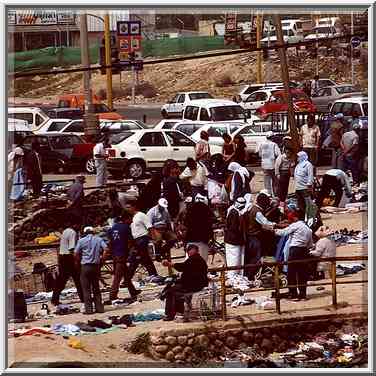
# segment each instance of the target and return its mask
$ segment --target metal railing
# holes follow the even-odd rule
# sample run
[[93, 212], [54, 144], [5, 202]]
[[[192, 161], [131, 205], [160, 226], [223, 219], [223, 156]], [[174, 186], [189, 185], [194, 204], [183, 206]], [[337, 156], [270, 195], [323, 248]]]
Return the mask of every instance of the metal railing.
[[[280, 290], [282, 289], [294, 287], [309, 287], [331, 285], [332, 287], [332, 305], [337, 309], [337, 285], [342, 284], [364, 283], [368, 283], [368, 280], [342, 281], [337, 281], [336, 270], [336, 261], [353, 261], [368, 260], [368, 256], [343, 256], [345, 257], [325, 258], [313, 258], [281, 262], [260, 262], [256, 264], [249, 264], [241, 266], [213, 268], [208, 271], [213, 272], [220, 272], [221, 298], [221, 316], [223, 320], [227, 320], [226, 295], [234, 294], [234, 291], [232, 291], [226, 287], [226, 272], [229, 271], [263, 267], [265, 266], [274, 267], [274, 287], [268, 288], [260, 288], [254, 289], [254, 288], [243, 291], [246, 292], [254, 292], [275, 290], [276, 310], [278, 314], [282, 314], [281, 307], [281, 303]], [[314, 262], [330, 262], [330, 274], [331, 282], [327, 282], [311, 284], [289, 285], [282, 287], [280, 285], [280, 266], [296, 263], [312, 263]]]

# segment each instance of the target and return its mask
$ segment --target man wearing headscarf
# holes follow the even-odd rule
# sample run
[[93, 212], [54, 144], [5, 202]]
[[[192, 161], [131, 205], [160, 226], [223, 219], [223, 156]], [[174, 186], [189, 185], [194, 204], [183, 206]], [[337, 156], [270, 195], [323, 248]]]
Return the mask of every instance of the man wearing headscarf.
[[303, 215], [305, 215], [306, 207], [306, 201], [311, 194], [314, 177], [313, 170], [313, 165], [309, 162], [307, 153], [303, 151], [297, 152], [297, 164], [294, 171], [295, 187], [295, 192], [297, 197], [298, 203]]
[[197, 194], [195, 198], [195, 202], [188, 208], [185, 219], [184, 225], [186, 229], [186, 245], [193, 244], [198, 246], [201, 257], [207, 262], [209, 249], [208, 245], [209, 241], [213, 236], [213, 224], [214, 214], [208, 206], [208, 202], [207, 198], [199, 194]]
[[[245, 236], [244, 218], [242, 212], [246, 204], [246, 199], [239, 196], [232, 206], [230, 206], [227, 212], [225, 236], [224, 237], [226, 253], [226, 262], [227, 266], [240, 266], [244, 264]], [[243, 270], [234, 270], [228, 272], [229, 280], [238, 274], [243, 274]]]
[[230, 201], [233, 202], [239, 197], [243, 197], [245, 194], [250, 193], [250, 182], [254, 174], [249, 172], [246, 167], [242, 167], [238, 162], [231, 162], [228, 167], [228, 170], [232, 172], [231, 186], [230, 195]]
[[277, 193], [277, 186], [278, 182], [276, 178], [275, 169], [275, 163], [277, 158], [281, 155], [281, 151], [276, 143], [272, 141], [273, 132], [268, 132], [266, 136], [266, 141], [261, 144], [259, 148], [259, 155], [261, 159], [261, 166], [263, 170], [264, 174], [264, 187], [273, 198]]

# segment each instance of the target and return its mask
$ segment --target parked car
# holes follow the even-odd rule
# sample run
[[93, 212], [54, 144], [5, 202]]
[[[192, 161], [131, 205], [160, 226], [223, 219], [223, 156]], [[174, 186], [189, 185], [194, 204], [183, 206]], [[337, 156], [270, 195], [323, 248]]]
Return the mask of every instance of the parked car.
[[353, 96], [358, 96], [362, 93], [352, 85], [337, 85], [335, 86], [331, 86], [323, 88], [318, 91], [317, 95], [312, 97], [312, 101], [320, 112], [328, 112], [332, 106], [333, 102], [339, 99], [348, 97]]
[[213, 98], [213, 96], [206, 92], [200, 91], [192, 91], [190, 92], [182, 92], [178, 93], [166, 104], [162, 106], [161, 111], [162, 116], [167, 119], [174, 116], [181, 117], [183, 112], [184, 106], [189, 102], [193, 100], [206, 99]]
[[[273, 94], [265, 104], [256, 110], [256, 115], [264, 119], [268, 114], [276, 112], [283, 112], [288, 110], [287, 98], [287, 94], [284, 90], [280, 90], [273, 93]], [[302, 90], [296, 89], [290, 89], [290, 94], [292, 98], [294, 110], [296, 112], [309, 112], [313, 113], [317, 111], [316, 106], [312, 102], [310, 98]]]
[[84, 114], [84, 111], [80, 108], [54, 108], [47, 111], [47, 115], [51, 118], [53, 119], [68, 118], [73, 120], [74, 119], [82, 119]]
[[[325, 26], [317, 26], [313, 28], [311, 33], [307, 35], [304, 39], [304, 41], [308, 41], [318, 39], [323, 39], [327, 38], [340, 37], [341, 33], [333, 26], [327, 25], [323, 25]], [[323, 45], [327, 47], [331, 47], [339, 44], [338, 40], [327, 40], [329, 41], [322, 40], [324, 41], [320, 41], [320, 45]]]
[[274, 92], [280, 90], [280, 89], [281, 88], [276, 86], [273, 90], [273, 88], [257, 90], [247, 97], [246, 100], [239, 103], [244, 109], [250, 112], [252, 112], [256, 111], [259, 107], [263, 106], [270, 98], [272, 96]]
[[216, 122], [214, 123], [201, 124], [201, 127], [192, 134], [190, 136], [194, 141], [198, 142], [200, 139], [200, 134], [204, 129], [208, 133], [209, 137], [209, 143], [212, 145], [217, 145], [222, 146], [224, 142], [222, 136], [226, 133], [230, 135], [234, 133], [238, 129], [244, 126], [244, 122], [237, 122], [239, 123], [232, 122], [228, 123], [224, 122]]
[[[145, 171], [150, 168], [161, 168], [166, 160], [171, 158], [177, 161], [181, 166], [185, 165], [187, 157], [195, 157], [194, 147], [195, 143], [192, 139], [180, 132], [175, 130], [168, 130], [144, 129], [146, 130], [124, 132], [113, 136], [111, 140], [111, 156], [108, 161], [108, 169], [111, 174], [116, 177], [120, 177], [125, 176], [133, 178], [138, 178], [144, 175]], [[213, 155], [221, 153], [221, 148], [213, 146], [211, 151]]]
[[335, 101], [332, 106], [330, 110], [330, 115], [334, 115], [338, 113], [343, 113], [345, 119], [351, 118], [354, 114], [358, 114], [360, 116], [368, 117], [368, 96], [359, 96], [353, 97], [345, 98]]
[[[82, 94], [66, 94], [68, 95], [63, 95], [59, 97], [58, 102], [58, 108], [78, 108], [84, 111], [85, 109], [85, 96]], [[101, 102], [99, 98], [94, 94], [92, 99], [93, 103], [93, 107], [94, 113], [98, 114], [99, 119], [106, 119], [115, 120], [122, 119], [121, 115], [117, 113], [115, 109], [111, 111], [105, 104]]]
[[13, 148], [13, 147], [18, 145], [26, 136], [34, 134], [31, 130], [31, 126], [29, 124], [26, 120], [22, 120], [11, 118], [8, 119], [7, 134], [8, 148], [8, 152], [14, 149]]
[[[303, 41], [304, 37], [302, 33], [297, 31], [294, 27], [295, 26], [292, 25], [288, 26], [282, 27], [282, 30], [284, 43], [295, 43]], [[277, 37], [276, 30], [268, 32], [265, 37], [261, 39], [261, 46], [265, 47], [266, 46], [270, 45], [271, 46], [275, 45], [277, 42]]]
[[49, 119], [47, 122], [43, 123], [44, 124], [34, 131], [34, 133], [38, 134], [39, 133], [53, 132], [57, 132], [64, 128], [65, 126], [66, 125], [72, 121], [71, 119]]
[[26, 149], [31, 149], [31, 145], [33, 141], [38, 141], [40, 145], [40, 151], [42, 163], [42, 168], [43, 172], [68, 173], [75, 169], [83, 170], [89, 173], [93, 173], [95, 171], [94, 167], [93, 150], [94, 144], [85, 142], [81, 137], [73, 134], [63, 134], [56, 132], [51, 132], [44, 134], [32, 135], [24, 137], [24, 145]]
[[190, 137], [198, 130], [201, 129], [204, 124], [205, 123], [198, 122], [194, 122], [184, 121], [175, 124], [172, 129], [177, 130]]
[[182, 121], [181, 117], [180, 119], [163, 119], [156, 124], [153, 128], [156, 129], [172, 129], [174, 125]]
[[41, 109], [37, 107], [8, 107], [8, 118], [13, 118], [26, 121], [30, 124], [32, 132], [37, 129], [50, 119], [45, 112]]

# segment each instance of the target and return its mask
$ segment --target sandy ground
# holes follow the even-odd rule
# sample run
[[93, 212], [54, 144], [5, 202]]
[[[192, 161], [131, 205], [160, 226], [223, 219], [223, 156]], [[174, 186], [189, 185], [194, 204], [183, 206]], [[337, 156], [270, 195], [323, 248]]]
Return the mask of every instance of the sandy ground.
[[[128, 362], [128, 366], [157, 366], [155, 362], [141, 355], [136, 355], [123, 351], [122, 346], [140, 333], [162, 328], [171, 328], [192, 325], [158, 321], [138, 324], [126, 329], [118, 329], [110, 333], [98, 335], [87, 335], [78, 337], [85, 344], [85, 350], [78, 350], [69, 347], [67, 339], [57, 335], [34, 335], [8, 339], [9, 352], [9, 366], [16, 362], [38, 362], [75, 361], [95, 363], [101, 367], [114, 366], [113, 363]], [[258, 322], [273, 318], [299, 317], [334, 312], [331, 302], [331, 286], [327, 285], [323, 291], [317, 291], [316, 286], [307, 288], [310, 301], [294, 303], [282, 299], [281, 306], [283, 315], [279, 317], [275, 310], [264, 311], [257, 308], [255, 304], [234, 309], [228, 307], [228, 316], [234, 318], [239, 317], [247, 321]], [[119, 307], [105, 306], [106, 313], [87, 316], [80, 313], [29, 322], [25, 324], [10, 324], [8, 328], [19, 327], [26, 325], [31, 327], [57, 323], [74, 323], [95, 318], [105, 319], [113, 315], [119, 315], [163, 308], [163, 303], [159, 300], [148, 300], [162, 288], [146, 284], [141, 295], [142, 302], [137, 302], [127, 307]], [[360, 312], [367, 312], [367, 284], [338, 284], [338, 314], [348, 314]], [[368, 225], [367, 212], [351, 214], [323, 214], [323, 222], [337, 230], [345, 227], [356, 230], [366, 229]], [[17, 265], [26, 270], [31, 270], [33, 263], [38, 261], [47, 264], [56, 264], [56, 251], [50, 251], [45, 253], [36, 253], [31, 256], [17, 261]], [[367, 255], [367, 245], [354, 244], [337, 247], [337, 256]], [[338, 278], [338, 280], [358, 280], [367, 279], [367, 270], [347, 277]], [[259, 190], [263, 181], [262, 173], [256, 168], [256, 186]], [[249, 293], [249, 299], [258, 296], [270, 296], [270, 291]], [[33, 304], [28, 306], [29, 312], [34, 312], [40, 309], [40, 304]], [[167, 275], [167, 270], [157, 263], [160, 274]], [[124, 298], [128, 295], [126, 289], [122, 289], [119, 295]], [[175, 255], [183, 256], [182, 249], [174, 250]], [[86, 185], [90, 186], [94, 177], [89, 177]], [[103, 300], [107, 299], [108, 293], [103, 293]], [[79, 305], [77, 301], [69, 302], [65, 302]], [[44, 178], [51, 179], [55, 177], [50, 175]], [[319, 173], [323, 172], [322, 168]]]

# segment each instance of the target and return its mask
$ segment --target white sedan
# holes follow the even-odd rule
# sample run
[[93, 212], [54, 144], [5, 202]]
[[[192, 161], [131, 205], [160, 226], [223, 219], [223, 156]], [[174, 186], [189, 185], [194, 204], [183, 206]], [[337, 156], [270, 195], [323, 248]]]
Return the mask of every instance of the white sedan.
[[[111, 174], [116, 177], [122, 177], [125, 175], [131, 178], [137, 178], [142, 177], [147, 169], [162, 168], [164, 163], [167, 159], [173, 159], [177, 161], [180, 166], [184, 166], [188, 157], [195, 157], [195, 143], [192, 139], [180, 132], [175, 130], [168, 130], [145, 129], [136, 132], [132, 131], [120, 133], [111, 137], [111, 145], [112, 147], [109, 151], [108, 169]], [[211, 148], [211, 155], [221, 154], [221, 147], [213, 145]]]
[[57, 132], [62, 130], [70, 121], [71, 123], [71, 119], [57, 118], [55, 119], [50, 119], [43, 123], [41, 127], [35, 130], [34, 133], [38, 134], [42, 134], [48, 132]]

